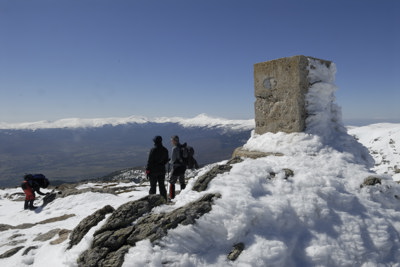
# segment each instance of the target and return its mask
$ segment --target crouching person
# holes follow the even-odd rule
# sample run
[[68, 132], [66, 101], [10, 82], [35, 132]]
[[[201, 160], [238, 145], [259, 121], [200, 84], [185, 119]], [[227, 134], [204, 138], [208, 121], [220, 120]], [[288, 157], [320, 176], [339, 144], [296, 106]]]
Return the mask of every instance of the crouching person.
[[37, 208], [33, 205], [35, 198], [35, 192], [41, 195], [47, 195], [48, 193], [46, 194], [41, 192], [39, 188], [47, 188], [49, 184], [49, 182], [47, 178], [42, 174], [26, 174], [24, 177], [24, 181], [22, 182], [21, 187], [25, 194], [25, 198], [24, 209], [26, 210], [28, 209], [33, 210]]

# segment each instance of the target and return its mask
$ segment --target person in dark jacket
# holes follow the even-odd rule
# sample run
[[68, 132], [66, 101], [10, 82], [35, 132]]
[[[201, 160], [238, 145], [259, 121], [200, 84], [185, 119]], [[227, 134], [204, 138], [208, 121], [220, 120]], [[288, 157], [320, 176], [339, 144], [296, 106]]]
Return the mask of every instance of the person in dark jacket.
[[181, 191], [186, 188], [185, 179], [185, 175], [186, 167], [182, 160], [180, 151], [181, 147], [181, 145], [179, 141], [179, 137], [175, 135], [171, 137], [172, 149], [172, 153], [170, 161], [170, 165], [172, 166], [172, 171], [170, 179], [169, 196], [170, 200], [175, 198], [175, 183], [179, 180], [180, 187]]
[[26, 174], [24, 177], [24, 181], [22, 182], [21, 187], [25, 194], [24, 210], [28, 209], [33, 210], [37, 208], [33, 205], [35, 198], [35, 192], [41, 195], [45, 195], [47, 194], [41, 192], [39, 188], [47, 188], [47, 187], [49, 183], [47, 179], [41, 174], [37, 174], [36, 176], [31, 174]]
[[160, 194], [167, 200], [167, 195], [165, 186], [164, 181], [165, 183], [166, 165], [169, 161], [168, 150], [162, 145], [162, 136], [157, 136], [153, 138], [154, 146], [150, 151], [147, 163], [146, 169], [146, 173], [150, 181], [150, 187], [149, 194], [156, 194], [157, 182], [158, 184]]

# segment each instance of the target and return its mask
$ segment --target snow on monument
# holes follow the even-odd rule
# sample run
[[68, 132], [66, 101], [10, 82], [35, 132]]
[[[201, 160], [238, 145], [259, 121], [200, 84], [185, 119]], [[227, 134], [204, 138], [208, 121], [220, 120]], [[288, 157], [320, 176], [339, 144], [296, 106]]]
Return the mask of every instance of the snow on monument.
[[256, 142], [257, 137], [268, 133], [273, 140], [274, 134], [281, 133], [293, 134], [297, 133], [310, 134], [319, 138], [322, 145], [326, 145], [343, 152], [353, 154], [355, 162], [369, 166], [373, 166], [374, 162], [367, 149], [349, 135], [342, 122], [340, 107], [335, 102], [335, 92], [337, 88], [334, 82], [336, 71], [336, 65], [330, 61], [300, 55], [254, 64], [255, 113], [255, 122], [256, 126], [252, 138], [242, 147], [237, 148], [233, 153], [233, 157], [249, 157], [254, 158], [272, 155], [284, 155], [278, 144], [275, 148], [272, 141], [264, 146], [263, 151], [252, 149], [248, 142]]

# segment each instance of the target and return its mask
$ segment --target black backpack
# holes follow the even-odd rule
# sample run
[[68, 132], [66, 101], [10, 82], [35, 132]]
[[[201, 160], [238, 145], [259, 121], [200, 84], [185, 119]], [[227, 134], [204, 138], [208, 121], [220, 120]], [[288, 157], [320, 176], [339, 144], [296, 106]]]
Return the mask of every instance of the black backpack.
[[194, 158], [194, 148], [190, 146], [188, 146], [186, 142], [180, 146], [180, 155], [183, 165], [186, 165], [184, 166], [190, 169], [197, 168], [198, 168], [197, 163], [197, 162]]
[[47, 188], [49, 184], [50, 184], [48, 179], [44, 176], [46, 175], [40, 174], [33, 174], [33, 180], [42, 188]]
[[42, 174], [28, 174], [24, 176], [24, 179], [28, 181], [30, 185], [31, 186], [35, 185], [34, 184], [40, 187], [41, 188], [47, 188], [49, 184], [50, 184], [48, 179]]

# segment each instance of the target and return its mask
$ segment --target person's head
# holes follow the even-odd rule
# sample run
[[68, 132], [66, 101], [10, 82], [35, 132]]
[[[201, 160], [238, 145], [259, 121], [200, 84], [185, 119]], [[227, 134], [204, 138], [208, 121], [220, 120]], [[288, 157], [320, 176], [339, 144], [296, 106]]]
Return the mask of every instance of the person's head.
[[179, 137], [176, 135], [175, 135], [171, 137], [171, 141], [173, 145], [177, 145], [179, 142]]
[[155, 136], [153, 139], [154, 144], [158, 144], [156, 145], [162, 144], [162, 137], [160, 136]]

